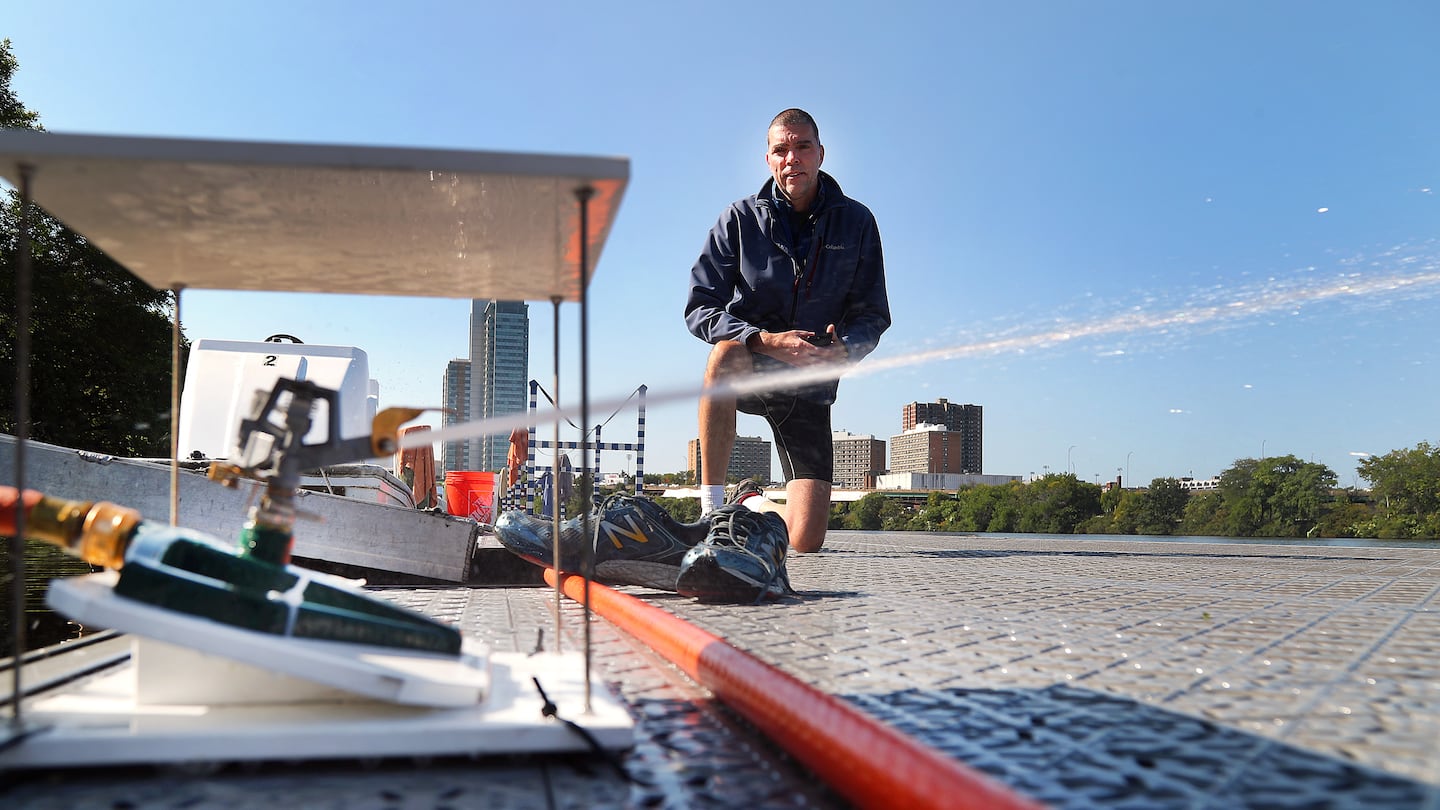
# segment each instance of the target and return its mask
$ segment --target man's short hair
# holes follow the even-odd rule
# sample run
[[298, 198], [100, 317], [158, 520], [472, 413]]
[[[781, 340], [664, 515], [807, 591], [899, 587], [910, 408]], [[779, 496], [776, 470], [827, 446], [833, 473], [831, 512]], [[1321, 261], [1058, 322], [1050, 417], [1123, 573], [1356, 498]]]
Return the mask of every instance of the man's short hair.
[[818, 126], [812, 116], [804, 110], [797, 108], [789, 108], [776, 115], [770, 123], [769, 128], [773, 128], [777, 125], [783, 125], [790, 128], [795, 128], [802, 124], [807, 125], [812, 129], [817, 143], [820, 141]]

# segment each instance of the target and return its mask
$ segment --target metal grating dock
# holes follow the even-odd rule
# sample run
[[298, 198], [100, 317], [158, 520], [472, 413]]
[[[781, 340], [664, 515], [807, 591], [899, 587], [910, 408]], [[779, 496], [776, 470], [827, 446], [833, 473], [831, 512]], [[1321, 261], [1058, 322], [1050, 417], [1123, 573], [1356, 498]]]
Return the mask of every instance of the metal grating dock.
[[[839, 532], [821, 554], [791, 558], [790, 577], [803, 596], [763, 607], [706, 605], [644, 589], [627, 589], [1055, 808], [1440, 808], [1440, 652], [1440, 550], [1132, 542]], [[675, 669], [601, 619], [594, 625], [598, 676], [616, 689], [637, 720], [638, 746], [623, 759], [629, 783], [596, 758], [351, 762], [222, 766], [202, 772], [51, 772], [13, 776], [1, 796], [7, 806], [202, 807], [840, 807], [845, 803]], [[528, 650], [551, 633], [551, 592], [538, 588], [383, 588], [386, 597], [453, 621], [498, 650]], [[568, 632], [578, 632], [579, 606], [566, 602]]]

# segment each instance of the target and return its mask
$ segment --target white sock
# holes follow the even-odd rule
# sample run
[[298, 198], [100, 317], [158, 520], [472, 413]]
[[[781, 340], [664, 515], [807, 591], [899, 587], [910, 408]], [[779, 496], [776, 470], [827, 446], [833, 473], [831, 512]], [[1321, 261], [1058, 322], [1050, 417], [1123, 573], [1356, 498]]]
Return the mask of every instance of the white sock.
[[708, 513], [724, 503], [725, 497], [725, 486], [723, 485], [700, 485], [700, 502], [702, 515]]
[[739, 505], [743, 506], [753, 512], [761, 513], [772, 512], [783, 515], [783, 512], [779, 503], [770, 500], [762, 494], [755, 494], [745, 498]]

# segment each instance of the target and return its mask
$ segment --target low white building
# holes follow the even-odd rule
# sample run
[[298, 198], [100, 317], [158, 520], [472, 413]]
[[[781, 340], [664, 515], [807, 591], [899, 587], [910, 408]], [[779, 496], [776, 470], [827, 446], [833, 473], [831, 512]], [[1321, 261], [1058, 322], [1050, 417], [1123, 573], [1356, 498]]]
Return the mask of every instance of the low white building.
[[1022, 481], [1022, 476], [1014, 475], [964, 474], [960, 473], [892, 473], [876, 476], [876, 490], [932, 490], [955, 491], [962, 487], [981, 485], [999, 485], [1014, 481]]
[[1220, 477], [1214, 477], [1207, 479], [1197, 479], [1184, 477], [1179, 480], [1180, 487], [1184, 490], [1196, 491], [1211, 490], [1219, 489]]

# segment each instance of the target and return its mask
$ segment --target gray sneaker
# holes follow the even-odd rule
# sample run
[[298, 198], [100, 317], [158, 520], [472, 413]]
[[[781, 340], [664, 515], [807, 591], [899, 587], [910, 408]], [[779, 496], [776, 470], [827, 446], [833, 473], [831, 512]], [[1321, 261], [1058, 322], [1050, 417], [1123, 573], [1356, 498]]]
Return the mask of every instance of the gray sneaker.
[[724, 504], [739, 504], [747, 498], [753, 495], [764, 497], [764, 489], [752, 479], [746, 478], [735, 484], [726, 487]]
[[[705, 519], [693, 524], [681, 524], [649, 498], [620, 493], [606, 499], [599, 512], [589, 518], [594, 538], [585, 536], [582, 519], [578, 517], [562, 522], [560, 541], [562, 570], [579, 573], [582, 568], [584, 546], [593, 541], [594, 579], [605, 584], [641, 586], [673, 591], [683, 556], [707, 536], [710, 524]], [[553, 564], [552, 521], [513, 511], [502, 515], [495, 525], [496, 538], [512, 552], [547, 568]]]
[[785, 567], [789, 544], [787, 527], [779, 514], [754, 512], [742, 506], [728, 503], [709, 514], [710, 530], [705, 539], [686, 553], [681, 561], [676, 586], [677, 593], [704, 601], [757, 603], [763, 598], [773, 599], [792, 593]]

